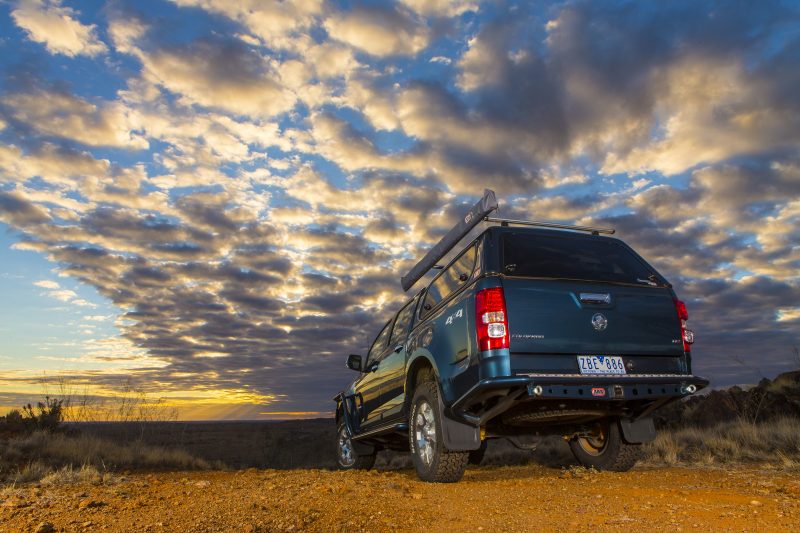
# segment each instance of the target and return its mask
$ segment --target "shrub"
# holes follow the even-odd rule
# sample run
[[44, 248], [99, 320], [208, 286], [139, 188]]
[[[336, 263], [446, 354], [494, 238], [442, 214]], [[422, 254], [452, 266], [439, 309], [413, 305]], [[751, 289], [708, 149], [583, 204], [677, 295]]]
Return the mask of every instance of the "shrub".
[[102, 472], [124, 469], [158, 470], [169, 469], [191, 470], [195, 469], [224, 468], [222, 463], [212, 463], [196, 458], [184, 450], [145, 445], [140, 441], [120, 443], [88, 435], [56, 433], [44, 431], [35, 432], [0, 442], [0, 480], [20, 482], [49, 479], [48, 483], [93, 482], [104, 479]]
[[689, 463], [714, 464], [769, 463], [784, 467], [795, 467], [800, 464], [800, 419], [785, 417], [757, 424], [742, 420], [722, 424], [709, 428], [687, 427], [659, 433], [655, 441], [645, 446], [649, 462], [660, 464], [676, 464]]
[[54, 431], [58, 430], [63, 419], [63, 400], [55, 399], [47, 396], [44, 402], [37, 402], [36, 408], [30, 403], [22, 407], [22, 411], [14, 410], [0, 418], [0, 434], [16, 435], [30, 433], [37, 430], [44, 431]]

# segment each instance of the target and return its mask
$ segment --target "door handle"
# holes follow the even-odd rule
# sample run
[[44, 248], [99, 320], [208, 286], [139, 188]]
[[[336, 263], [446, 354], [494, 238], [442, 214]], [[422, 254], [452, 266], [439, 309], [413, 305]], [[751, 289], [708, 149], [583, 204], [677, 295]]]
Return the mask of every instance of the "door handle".
[[398, 353], [402, 350], [404, 346], [403, 344], [399, 344], [394, 348], [394, 352], [397, 353]]
[[608, 304], [610, 304], [611, 300], [611, 295], [608, 293], [580, 293], [579, 296], [581, 303]]

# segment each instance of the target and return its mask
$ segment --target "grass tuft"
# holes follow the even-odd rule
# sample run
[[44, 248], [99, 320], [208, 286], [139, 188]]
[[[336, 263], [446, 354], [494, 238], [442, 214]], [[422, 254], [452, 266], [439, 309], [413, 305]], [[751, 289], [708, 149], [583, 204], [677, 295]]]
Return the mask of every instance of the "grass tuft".
[[710, 428], [687, 427], [660, 432], [654, 442], [645, 446], [646, 462], [654, 464], [678, 465], [683, 464], [725, 465], [755, 463], [768, 463], [785, 468], [796, 468], [800, 463], [800, 419], [792, 418], [778, 418], [765, 423], [753, 424], [743, 420], [721, 424]]
[[40, 481], [55, 484], [69, 481], [92, 482], [103, 482], [104, 473], [122, 469], [143, 470], [164, 470], [168, 469], [191, 470], [218, 468], [225, 466], [196, 458], [182, 450], [147, 445], [139, 441], [123, 444], [89, 435], [73, 435], [38, 431], [31, 434], [0, 442], [0, 479], [17, 483]]
[[62, 485], [68, 485], [80, 483], [99, 484], [109, 481], [111, 478], [106, 474], [101, 473], [97, 468], [91, 465], [83, 465], [77, 468], [70, 464], [58, 469], [49, 471], [48, 473], [40, 478], [41, 484], [45, 486]]

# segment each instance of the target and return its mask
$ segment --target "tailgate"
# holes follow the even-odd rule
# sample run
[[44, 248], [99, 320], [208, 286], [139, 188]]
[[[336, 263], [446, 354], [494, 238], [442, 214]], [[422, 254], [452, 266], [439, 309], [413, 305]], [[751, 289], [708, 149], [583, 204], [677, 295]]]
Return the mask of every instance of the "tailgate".
[[[683, 355], [680, 326], [671, 291], [665, 287], [629, 286], [598, 283], [505, 277], [503, 282], [509, 325], [511, 353], [583, 355], [644, 355], [677, 357]], [[593, 321], [600, 324], [596, 327], [592, 320], [598, 314], [602, 315]]]

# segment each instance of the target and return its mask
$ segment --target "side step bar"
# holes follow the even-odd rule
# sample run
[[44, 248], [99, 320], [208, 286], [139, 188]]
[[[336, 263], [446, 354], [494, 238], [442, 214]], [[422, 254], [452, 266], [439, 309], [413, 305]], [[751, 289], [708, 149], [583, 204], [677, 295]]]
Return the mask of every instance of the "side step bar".
[[367, 430], [352, 436], [352, 440], [360, 440], [368, 438], [375, 437], [398, 432], [403, 432], [408, 430], [408, 423], [395, 423]]

